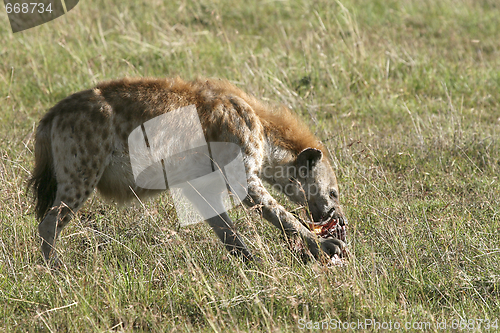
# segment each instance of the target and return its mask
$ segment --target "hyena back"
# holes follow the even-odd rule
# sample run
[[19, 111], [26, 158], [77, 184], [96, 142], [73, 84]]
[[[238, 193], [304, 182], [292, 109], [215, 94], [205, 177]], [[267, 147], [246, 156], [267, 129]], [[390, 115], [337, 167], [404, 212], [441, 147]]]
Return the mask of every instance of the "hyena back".
[[[285, 190], [285, 194], [294, 202], [308, 206], [314, 224], [323, 225], [333, 220], [344, 226], [345, 219], [338, 201], [338, 189], [335, 175], [329, 163], [323, 146], [285, 107], [268, 107], [224, 80], [197, 80], [190, 82], [177, 79], [124, 79], [102, 83], [92, 89], [76, 93], [59, 102], [42, 118], [36, 132], [35, 155], [35, 169], [28, 184], [34, 192], [36, 217], [39, 221], [39, 233], [42, 240], [42, 253], [47, 261], [55, 256], [54, 245], [59, 234], [96, 188], [105, 197], [123, 204], [137, 197], [142, 199], [156, 194], [160, 191], [145, 189], [136, 185], [132, 171], [127, 139], [133, 130], [147, 121], [165, 113], [191, 105], [195, 105], [207, 142], [230, 142], [240, 146], [248, 184], [248, 195], [244, 203], [258, 208], [267, 220], [288, 235], [300, 235], [316, 258], [322, 251], [331, 256], [343, 253], [345, 239], [325, 238], [318, 237], [278, 203], [264, 187], [263, 181]], [[252, 255], [236, 232], [228, 215], [224, 213], [206, 220], [231, 253], [240, 254], [251, 260]], [[162, 145], [166, 154], [177, 143], [173, 140]]]

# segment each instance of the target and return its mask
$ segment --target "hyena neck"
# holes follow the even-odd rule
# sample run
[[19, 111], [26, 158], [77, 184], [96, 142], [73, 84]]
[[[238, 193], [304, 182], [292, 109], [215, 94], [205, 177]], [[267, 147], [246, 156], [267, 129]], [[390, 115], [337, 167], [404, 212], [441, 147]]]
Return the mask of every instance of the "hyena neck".
[[[296, 167], [297, 157], [304, 149], [311, 148], [315, 148], [321, 150], [325, 153], [325, 149], [321, 142], [310, 132], [297, 120], [289, 113], [288, 124], [293, 125], [287, 128], [274, 124], [271, 127], [264, 131], [265, 143], [264, 157], [261, 172], [262, 178], [269, 183], [273, 184], [280, 183], [287, 183], [292, 178], [296, 178]], [[292, 117], [293, 122], [289, 121]]]
[[277, 144], [277, 141], [272, 138], [266, 137], [266, 143], [265, 156], [263, 162], [261, 173], [262, 178], [270, 184], [276, 184], [281, 179], [292, 177], [291, 172], [295, 166], [296, 156], [301, 152], [284, 145]]
[[311, 132], [305, 131], [301, 128], [287, 128], [285, 132], [282, 127], [274, 126], [264, 131], [266, 149], [265, 150], [265, 165], [270, 166], [286, 166], [294, 164], [298, 155], [305, 149], [310, 148], [317, 148], [325, 153], [325, 148], [322, 144]]
[[299, 153], [305, 149], [310, 148], [315, 148], [321, 150], [325, 153], [325, 148], [315, 135], [311, 133], [308, 127], [297, 118], [288, 108], [281, 106], [274, 108], [265, 108], [258, 104], [252, 106], [260, 119], [263, 126], [263, 132], [266, 146], [265, 157], [265, 165], [270, 166], [286, 166], [294, 162]]
[[266, 141], [267, 146], [266, 153], [265, 165], [270, 166], [285, 166], [291, 164], [295, 159], [298, 154], [298, 152], [291, 149], [287, 147], [281, 145], [277, 145], [273, 140], [269, 140], [268, 137]]

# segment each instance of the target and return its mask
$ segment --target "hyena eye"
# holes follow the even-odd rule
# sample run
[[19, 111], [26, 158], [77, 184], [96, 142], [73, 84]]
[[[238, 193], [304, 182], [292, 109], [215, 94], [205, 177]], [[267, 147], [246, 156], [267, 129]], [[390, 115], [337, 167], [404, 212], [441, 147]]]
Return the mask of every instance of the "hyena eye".
[[331, 190], [329, 194], [332, 199], [338, 199], [338, 194], [336, 190]]

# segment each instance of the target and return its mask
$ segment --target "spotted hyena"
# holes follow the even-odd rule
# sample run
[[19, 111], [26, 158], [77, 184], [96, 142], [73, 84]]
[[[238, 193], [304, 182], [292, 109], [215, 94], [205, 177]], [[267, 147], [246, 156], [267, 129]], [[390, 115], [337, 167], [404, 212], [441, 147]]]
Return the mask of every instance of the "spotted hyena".
[[[40, 122], [36, 132], [35, 155], [35, 168], [29, 183], [34, 193], [36, 214], [44, 259], [55, 258], [54, 244], [59, 234], [96, 188], [103, 196], [122, 203], [137, 198], [143, 198], [156, 194], [161, 191], [139, 187], [134, 180], [129, 152], [128, 139], [132, 131], [151, 119], [186, 106], [195, 105], [206, 142], [231, 142], [241, 148], [248, 190], [244, 203], [259, 210], [264, 218], [286, 234], [300, 236], [316, 258], [324, 251], [328, 256], [343, 255], [345, 232], [334, 233], [343, 228], [345, 221], [339, 202], [337, 181], [324, 148], [317, 138], [283, 106], [272, 107], [263, 103], [224, 80], [200, 79], [190, 82], [179, 79], [126, 79], [100, 83], [95, 88], [76, 93], [64, 99], [50, 109]], [[205, 219], [230, 252], [251, 260], [252, 255], [236, 232], [227, 212]], [[294, 202], [308, 207], [311, 225], [321, 231], [314, 232], [275, 200], [264, 186], [264, 182], [282, 190]], [[176, 142], [165, 142], [165, 146], [172, 145]], [[333, 222], [338, 229], [330, 228]], [[336, 237], [324, 237], [326, 233]]]

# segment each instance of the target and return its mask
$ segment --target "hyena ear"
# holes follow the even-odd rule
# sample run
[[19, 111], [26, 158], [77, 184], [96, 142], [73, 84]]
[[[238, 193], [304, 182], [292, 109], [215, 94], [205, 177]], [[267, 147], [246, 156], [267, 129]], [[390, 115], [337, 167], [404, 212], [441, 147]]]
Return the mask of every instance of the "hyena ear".
[[323, 154], [321, 150], [314, 148], [307, 148], [301, 151], [297, 157], [296, 164], [297, 169], [300, 177], [305, 178], [317, 162], [321, 160]]

